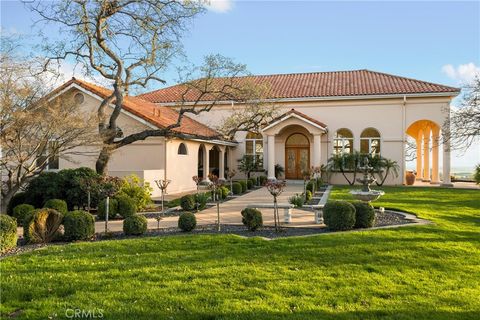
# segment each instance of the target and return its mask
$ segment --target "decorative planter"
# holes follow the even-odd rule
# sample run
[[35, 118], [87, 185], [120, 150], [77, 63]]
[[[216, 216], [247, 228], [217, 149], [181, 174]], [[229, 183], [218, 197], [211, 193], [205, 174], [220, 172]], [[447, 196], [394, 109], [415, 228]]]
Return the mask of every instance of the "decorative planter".
[[412, 172], [414, 171], [407, 171], [406, 176], [406, 184], [409, 185], [413, 185], [415, 181], [416, 177], [416, 175]]

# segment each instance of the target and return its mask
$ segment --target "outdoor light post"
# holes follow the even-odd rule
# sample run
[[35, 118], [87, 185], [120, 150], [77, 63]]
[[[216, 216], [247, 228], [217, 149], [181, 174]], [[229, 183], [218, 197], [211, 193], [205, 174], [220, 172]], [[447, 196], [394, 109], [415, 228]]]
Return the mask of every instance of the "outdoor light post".
[[161, 179], [159, 180], [155, 180], [155, 182], [158, 188], [160, 189], [161, 193], [161, 213], [156, 217], [157, 223], [157, 229], [159, 229], [160, 221], [164, 212], [164, 197], [166, 193], [166, 190], [168, 186], [171, 182], [171, 180], [165, 179]]

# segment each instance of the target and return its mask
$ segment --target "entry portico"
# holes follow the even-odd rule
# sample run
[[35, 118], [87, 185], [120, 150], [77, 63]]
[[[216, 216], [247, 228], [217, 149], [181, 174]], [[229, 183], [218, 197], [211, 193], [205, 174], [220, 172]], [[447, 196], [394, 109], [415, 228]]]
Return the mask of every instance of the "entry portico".
[[272, 122], [262, 129], [262, 133], [267, 137], [267, 152], [266, 156], [268, 165], [268, 179], [275, 179], [275, 165], [281, 159], [285, 159], [285, 177], [288, 179], [301, 179], [301, 171], [309, 168], [310, 166], [321, 166], [321, 155], [322, 149], [321, 140], [321, 136], [327, 132], [327, 126], [321, 122], [310, 117], [292, 108], [291, 110], [273, 120]]

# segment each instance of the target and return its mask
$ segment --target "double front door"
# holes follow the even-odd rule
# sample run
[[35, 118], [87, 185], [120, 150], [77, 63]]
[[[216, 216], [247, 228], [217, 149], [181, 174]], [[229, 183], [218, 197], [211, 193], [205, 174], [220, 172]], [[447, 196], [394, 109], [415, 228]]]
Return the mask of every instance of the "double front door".
[[285, 175], [286, 179], [303, 179], [302, 175], [302, 171], [309, 169], [310, 157], [310, 152], [309, 147], [286, 147], [285, 150], [286, 159], [285, 164], [286, 162]]

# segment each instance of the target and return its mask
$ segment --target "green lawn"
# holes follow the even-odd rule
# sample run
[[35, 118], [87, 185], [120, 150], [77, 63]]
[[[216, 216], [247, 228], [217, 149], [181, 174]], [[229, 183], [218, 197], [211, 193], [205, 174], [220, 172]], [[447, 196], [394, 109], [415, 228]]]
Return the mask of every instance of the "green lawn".
[[[50, 317], [64, 319], [66, 307], [95, 311], [102, 309], [104, 319], [361, 319], [480, 319], [480, 191], [430, 188], [385, 188], [386, 195], [375, 204], [417, 212], [419, 216], [433, 221], [435, 225], [417, 226], [266, 241], [258, 238], [246, 239], [235, 236], [181, 236], [165, 238], [149, 238], [91, 243], [81, 243], [54, 247], [1, 260], [1, 306], [2, 318], [20, 308], [23, 312], [17, 318], [46, 319]], [[347, 188], [335, 188], [332, 198], [348, 198]]]

